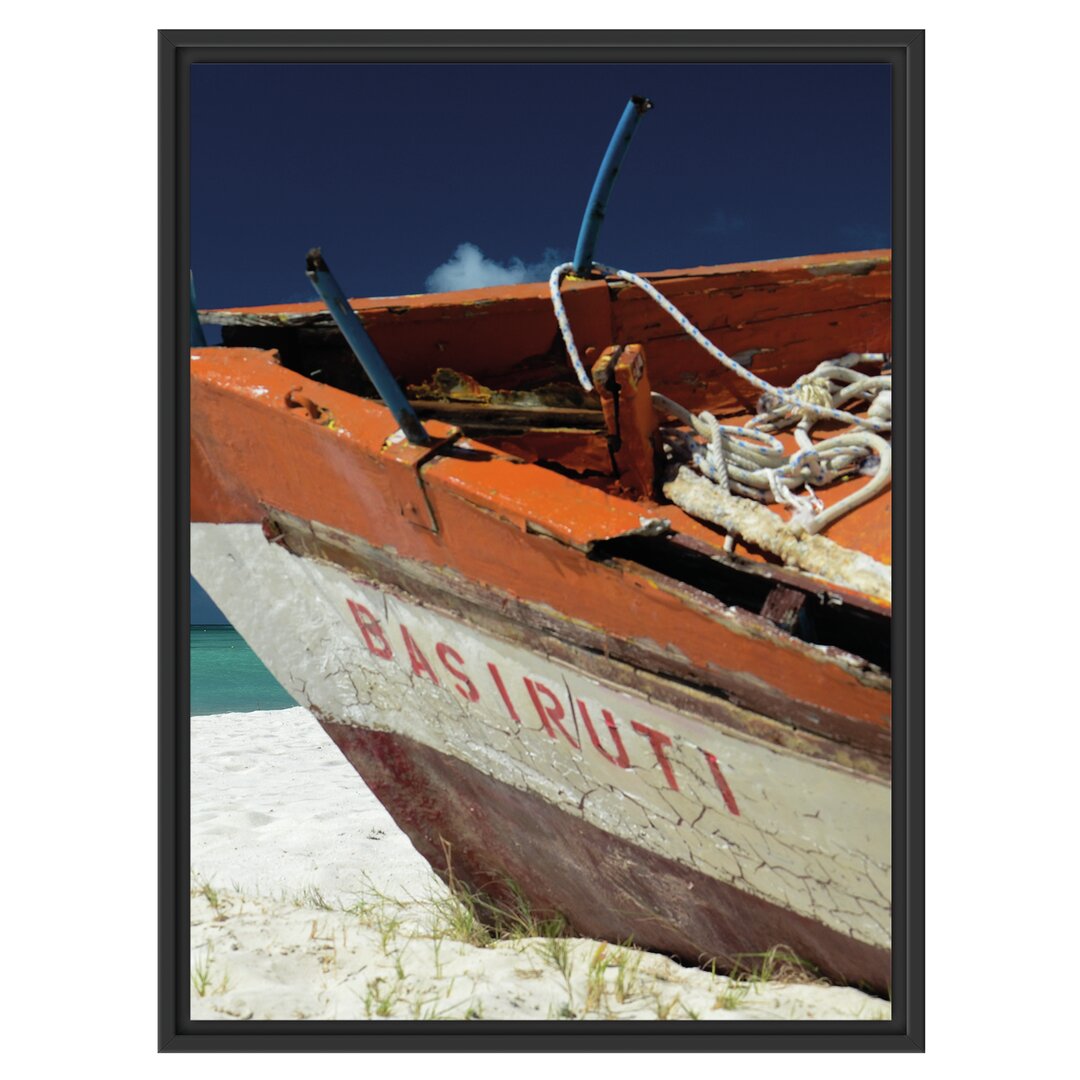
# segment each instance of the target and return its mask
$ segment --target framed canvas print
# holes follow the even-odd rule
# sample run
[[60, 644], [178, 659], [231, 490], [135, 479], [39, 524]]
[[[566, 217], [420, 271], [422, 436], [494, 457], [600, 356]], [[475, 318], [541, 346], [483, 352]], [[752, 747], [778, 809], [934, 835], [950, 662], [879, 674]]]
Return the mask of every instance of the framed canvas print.
[[161, 1047], [171, 1049], [920, 1049], [922, 1044], [922, 36], [920, 32], [160, 32], [161, 115], [162, 657]]

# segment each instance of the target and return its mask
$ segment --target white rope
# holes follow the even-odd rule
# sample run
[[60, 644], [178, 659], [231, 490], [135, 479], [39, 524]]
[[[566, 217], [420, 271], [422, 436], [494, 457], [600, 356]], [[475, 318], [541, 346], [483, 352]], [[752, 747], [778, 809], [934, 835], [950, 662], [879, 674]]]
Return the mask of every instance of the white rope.
[[549, 285], [555, 316], [561, 332], [569, 358], [581, 385], [586, 392], [592, 392], [594, 387], [579, 356], [562, 299], [560, 287], [562, 279], [573, 267], [573, 263], [569, 262], [555, 266], [549, 278]]
[[[654, 404], [688, 425], [690, 432], [666, 431], [671, 452], [713, 482], [722, 494], [787, 505], [793, 513], [787, 527], [796, 534], [815, 534], [886, 487], [891, 473], [891, 445], [881, 436], [891, 430], [891, 376], [867, 375], [853, 369], [858, 364], [883, 363], [884, 355], [850, 353], [838, 359], [825, 361], [786, 389], [777, 388], [739, 364], [713, 343], [647, 280], [629, 272], [594, 263], [605, 275], [617, 277], [638, 287], [672, 317], [688, 335], [728, 369], [762, 393], [758, 414], [744, 427], [722, 424], [708, 411], [697, 416], [664, 395], [653, 393]], [[548, 282], [554, 309], [570, 360], [585, 391], [594, 389], [577, 351], [560, 292], [561, 279], [573, 268], [571, 262], [555, 267]], [[872, 480], [827, 510], [813, 489], [874, 468]], [[810, 435], [814, 425], [822, 421], [840, 421], [857, 429], [815, 442]], [[798, 450], [790, 455], [772, 433], [794, 426]], [[855, 415], [842, 406], [868, 404], [866, 415]]]
[[[798, 380], [790, 390], [783, 390], [771, 385], [728, 356], [695, 327], [687, 317], [645, 279], [633, 273], [594, 263], [595, 268], [608, 276], [617, 277], [640, 288], [677, 322], [689, 336], [723, 365], [766, 395], [771, 395], [793, 415], [798, 418], [808, 414], [818, 418], [838, 420], [874, 431], [888, 430], [889, 425], [876, 419], [857, 417], [844, 411], [814, 401], [812, 392], [801, 397], [797, 390], [803, 383], [803, 379]], [[556, 266], [548, 280], [556, 317], [572, 364], [582, 386], [588, 393], [593, 387], [578, 354], [560, 293], [560, 281], [572, 268], [572, 262]]]

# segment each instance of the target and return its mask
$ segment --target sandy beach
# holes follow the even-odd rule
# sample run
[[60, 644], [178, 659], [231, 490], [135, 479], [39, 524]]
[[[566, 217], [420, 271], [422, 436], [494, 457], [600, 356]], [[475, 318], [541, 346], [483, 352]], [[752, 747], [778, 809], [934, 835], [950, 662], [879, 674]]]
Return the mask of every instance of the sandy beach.
[[234, 713], [192, 718], [191, 1014], [193, 1019], [711, 1019], [888, 1019], [890, 1003], [850, 988], [826, 985], [777, 960], [771, 977], [730, 977], [681, 965], [667, 957], [589, 939], [548, 936], [523, 913], [498, 939], [483, 927], [476, 905], [454, 893], [433, 873], [305, 708], [270, 712]]

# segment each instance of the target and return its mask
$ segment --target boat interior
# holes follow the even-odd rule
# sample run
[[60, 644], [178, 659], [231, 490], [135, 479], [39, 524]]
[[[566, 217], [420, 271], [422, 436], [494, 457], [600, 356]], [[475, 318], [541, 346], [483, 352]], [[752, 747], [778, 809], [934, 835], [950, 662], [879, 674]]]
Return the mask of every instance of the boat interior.
[[[586, 392], [574, 374], [546, 283], [349, 302], [421, 421], [439, 420], [456, 426], [474, 446], [550, 470], [639, 506], [641, 514], [671, 521], [667, 535], [622, 537], [596, 546], [589, 557], [635, 561], [731, 604], [766, 617], [803, 640], [839, 647], [886, 673], [890, 668], [890, 604], [790, 572], [776, 556], [727, 535], [721, 527], [687, 514], [664, 496], [675, 432], [687, 433], [686, 422], [653, 397], [660, 394], [695, 414], [708, 412], [723, 424], [745, 427], [758, 412], [762, 392], [717, 362], [640, 289], [621, 280], [599, 277], [564, 282], [562, 296], [579, 354], [595, 388]], [[648, 274], [648, 280], [704, 334], [738, 364], [775, 387], [787, 387], [825, 361], [858, 354], [850, 369], [869, 376], [891, 373], [891, 256], [887, 250]], [[220, 325], [224, 346], [272, 349], [283, 366], [310, 380], [367, 398], [379, 396], [323, 303], [202, 311], [202, 322]], [[888, 567], [892, 560], [891, 483], [871, 499], [830, 524], [823, 535]], [[813, 492], [827, 508], [869, 482], [857, 472]], [[845, 425], [832, 419], [814, 427], [814, 440], [837, 434]], [[787, 451], [798, 450], [791, 429], [775, 433]], [[783, 521], [790, 508], [773, 502], [769, 508]], [[319, 407], [298, 397], [296, 408]], [[818, 603], [802, 602], [816, 591]]]

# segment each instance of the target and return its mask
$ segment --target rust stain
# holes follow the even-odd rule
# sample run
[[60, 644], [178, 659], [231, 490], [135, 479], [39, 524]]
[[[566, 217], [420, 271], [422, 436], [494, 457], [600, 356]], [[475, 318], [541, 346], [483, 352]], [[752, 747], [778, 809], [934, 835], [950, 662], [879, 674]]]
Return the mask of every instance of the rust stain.
[[410, 398], [419, 401], [461, 402], [527, 408], [550, 409], [582, 409], [588, 407], [592, 395], [587, 395], [579, 385], [566, 381], [555, 382], [528, 389], [508, 390], [496, 389], [483, 385], [475, 377], [444, 367], [438, 367], [430, 380], [407, 387]]

